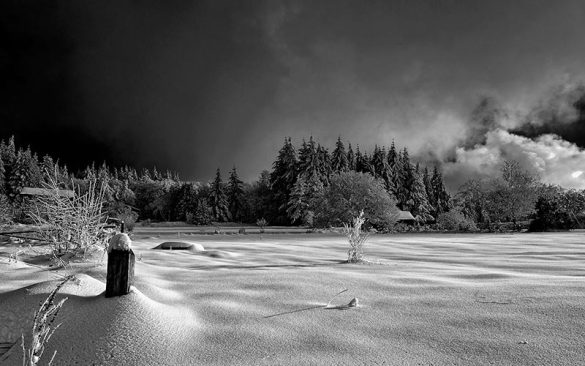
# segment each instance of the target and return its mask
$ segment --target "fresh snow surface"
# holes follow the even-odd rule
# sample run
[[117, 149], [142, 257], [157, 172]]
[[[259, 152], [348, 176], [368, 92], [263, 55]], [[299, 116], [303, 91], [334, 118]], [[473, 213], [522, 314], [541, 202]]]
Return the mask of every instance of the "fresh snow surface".
[[[585, 365], [585, 232], [572, 233], [467, 235], [444, 234], [372, 235], [364, 246], [367, 263], [346, 265], [347, 242], [343, 236], [330, 234], [260, 235], [181, 235], [180, 241], [203, 245], [205, 251], [153, 250], [160, 243], [177, 239], [176, 232], [150, 237], [135, 235], [131, 240], [136, 259], [135, 289], [127, 296], [105, 299], [106, 262], [99, 255], [74, 263], [65, 270], [52, 270], [37, 246], [32, 253], [20, 254], [18, 263], [9, 262], [9, 255], [19, 249], [15, 243], [0, 243], [0, 343], [19, 342], [0, 359], [0, 365], [21, 365], [20, 335], [24, 333], [28, 345], [34, 312], [64, 274], [75, 273], [78, 280], [63, 287], [56, 299], [68, 297], [55, 323], [63, 323], [50, 340], [39, 365], [45, 365], [57, 349], [54, 365], [455, 365]], [[346, 306], [354, 298], [360, 299], [357, 307]]]

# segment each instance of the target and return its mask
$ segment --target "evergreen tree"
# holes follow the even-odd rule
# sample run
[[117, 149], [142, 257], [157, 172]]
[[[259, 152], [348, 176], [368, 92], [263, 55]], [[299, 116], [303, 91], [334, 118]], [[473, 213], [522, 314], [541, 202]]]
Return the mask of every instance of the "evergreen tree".
[[138, 173], [136, 169], [134, 168], [130, 168], [129, 171], [129, 181], [138, 181], [139, 179]]
[[153, 181], [152, 176], [148, 168], [143, 168], [142, 173], [140, 179], [143, 182], [151, 182]]
[[127, 166], [124, 166], [120, 168], [118, 174], [118, 179], [121, 180], [130, 180], [129, 177], [128, 170], [129, 170]]
[[368, 171], [367, 164], [360, 150], [358, 145], [356, 148], [356, 166], [355, 171], [358, 172], [366, 173]]
[[92, 162], [92, 165], [86, 167], [83, 173], [83, 178], [87, 180], [93, 180], [97, 179], [97, 171], [95, 167], [95, 162]]
[[135, 194], [129, 187], [129, 182], [128, 180], [124, 180], [122, 184], [122, 186], [119, 192], [117, 192], [117, 199], [127, 205], [134, 205], [135, 203]]
[[375, 176], [375, 171], [373, 166], [371, 157], [366, 153], [364, 153], [362, 159], [362, 168], [363, 170], [361, 172], [369, 174], [373, 176]]
[[[423, 171], [423, 180], [429, 204], [433, 209], [436, 205], [436, 201], [434, 197], [431, 181], [431, 177], [427, 168], [426, 165]], [[430, 211], [432, 212], [431, 213], [435, 210], [434, 209]]]
[[323, 190], [324, 186], [321, 180], [316, 175], [306, 176], [301, 173], [295, 183], [287, 206], [287, 213], [293, 223], [299, 222], [303, 224], [312, 225], [313, 223], [313, 213], [310, 209], [315, 199]]
[[355, 171], [356, 169], [356, 157], [351, 145], [351, 143], [348, 144], [347, 158], [348, 166], [348, 170]]
[[153, 167], [152, 176], [153, 180], [157, 181], [161, 181], [163, 179], [162, 176], [156, 168], [156, 166]]
[[317, 145], [317, 174], [319, 179], [324, 185], [328, 185], [330, 176], [332, 172], [331, 167], [331, 158], [329, 154], [328, 150], [320, 145]]
[[293, 224], [303, 218], [309, 206], [308, 202], [306, 202], [305, 198], [307, 191], [306, 182], [304, 176], [300, 175], [296, 181], [291, 191], [289, 200], [287, 204], [287, 214]]
[[393, 195], [393, 189], [392, 172], [389, 164], [388, 163], [388, 155], [386, 151], [385, 147], [382, 148], [383, 163], [383, 167], [381, 171], [381, 178], [383, 179], [386, 191], [392, 195]]
[[[174, 215], [177, 220], [182, 221], [182, 220], [189, 221], [187, 218], [187, 214], [189, 211], [192, 215], [194, 213], [197, 207], [198, 192], [196, 184], [192, 183], [185, 183], [178, 186], [176, 203], [174, 211]], [[193, 223], [192, 221], [187, 223]]]
[[191, 220], [186, 221], [192, 221], [188, 223], [199, 225], [208, 225], [212, 223], [213, 218], [210, 207], [207, 200], [200, 197], [197, 201], [195, 210], [190, 217]]
[[300, 150], [299, 151], [299, 169], [298, 173], [307, 176], [307, 177], [312, 175], [319, 176], [319, 159], [317, 153], [317, 149], [316, 144], [311, 135], [308, 144], [304, 140]]
[[246, 198], [248, 199], [249, 205], [248, 221], [253, 222], [260, 218], [264, 218], [270, 222], [275, 222], [279, 214], [278, 204], [274, 198], [274, 193], [270, 187], [270, 172], [266, 170], [263, 170], [260, 175], [258, 181], [254, 183], [246, 193]]
[[7, 145], [4, 140], [0, 140], [0, 159], [5, 159], [5, 154], [7, 149]]
[[431, 179], [431, 183], [433, 198], [432, 202], [435, 202], [434, 211], [435, 217], [444, 212], [448, 212], [450, 209], [450, 197], [444, 186], [442, 175], [435, 165]]
[[336, 172], [348, 171], [349, 167], [348, 154], [346, 153], [344, 145], [339, 136], [335, 148], [332, 154], [331, 161], [331, 171]]
[[43, 176], [41, 166], [38, 157], [37, 153], [32, 153], [29, 146], [25, 152], [27, 162], [26, 162], [29, 172], [29, 177], [27, 185], [33, 187], [40, 187], [43, 180]]
[[407, 149], [405, 147], [398, 157], [398, 163], [396, 172], [397, 180], [397, 186], [396, 190], [399, 208], [403, 210], [412, 211], [414, 207], [414, 202], [412, 194], [413, 186], [415, 178]]
[[105, 200], [107, 204], [112, 204], [114, 200], [114, 196], [115, 192], [110, 185], [111, 175], [105, 161], [104, 161], [100, 167], [97, 171], [96, 176], [96, 185], [95, 189], [99, 192], [99, 191], [103, 186], [105, 196]]
[[96, 174], [98, 181], [100, 180], [106, 183], [108, 183], [111, 178], [111, 175], [108, 167], [107, 166], [105, 160], [97, 171], [97, 174]]
[[127, 180], [130, 182], [134, 182], [138, 180], [137, 174], [135, 169], [130, 167], [127, 165], [120, 169], [120, 179], [123, 180]]
[[4, 192], [8, 195], [10, 191], [9, 182], [12, 172], [14, 166], [16, 162], [16, 149], [14, 140], [14, 136], [11, 136], [8, 141], [9, 142], [5, 144], [3, 140], [0, 144], [0, 157], [3, 161], [4, 167]]
[[270, 185], [271, 189], [274, 194], [274, 200], [278, 208], [278, 211], [281, 219], [275, 218], [277, 222], [285, 223], [286, 217], [286, 208], [292, 188], [296, 180], [297, 174], [297, 155], [290, 138], [286, 138], [283, 146], [279, 151], [277, 158], [273, 164], [273, 169], [270, 175]]
[[418, 162], [414, 171], [414, 178], [412, 188], [411, 195], [413, 202], [413, 207], [411, 212], [420, 222], [424, 222], [431, 221], [433, 218], [431, 214], [433, 209], [429, 202], [426, 190], [424, 181], [423, 174], [420, 170]]
[[138, 172], [134, 167], [130, 167], [128, 171], [129, 178], [128, 178], [130, 182], [135, 181], [135, 182], [140, 180]]
[[4, 194], [5, 188], [5, 171], [4, 164], [0, 153], [0, 196]]
[[25, 151], [18, 150], [15, 161], [11, 168], [10, 174], [7, 178], [7, 188], [6, 192], [10, 199], [14, 201], [20, 193], [23, 187], [27, 186], [27, 184], [29, 177], [29, 171], [27, 165], [27, 158], [25, 155]]
[[401, 184], [400, 177], [398, 171], [400, 170], [399, 165], [399, 157], [396, 150], [395, 144], [393, 139], [387, 155], [387, 163], [388, 185], [387, 190], [397, 198], [399, 188]]
[[243, 182], [238, 178], [236, 167], [234, 166], [230, 174], [228, 185], [228, 198], [229, 210], [231, 214], [232, 220], [237, 221], [241, 221], [244, 213], [243, 204], [244, 199], [244, 195]]
[[229, 220], [229, 216], [228, 201], [225, 191], [224, 185], [222, 181], [219, 167], [216, 172], [216, 176], [211, 186], [211, 191], [209, 197], [209, 202], [211, 209], [213, 218], [217, 221], [223, 222]]
[[382, 178], [386, 170], [386, 165], [387, 165], [386, 161], [385, 150], [380, 149], [376, 144], [372, 155], [371, 162], [374, 174], [373, 174], [375, 178]]
[[56, 170], [56, 166], [51, 156], [47, 155], [45, 155], [42, 160], [41, 167], [41, 168], [43, 175], [43, 180], [48, 183], [51, 180], [56, 180], [59, 178], [57, 177], [58, 173]]
[[7, 144], [5, 144], [3, 140], [1, 144], [0, 145], [0, 150], [1, 156], [4, 162], [5, 166], [10, 166], [15, 163], [17, 153], [15, 143], [14, 136], [11, 136], [9, 139]]

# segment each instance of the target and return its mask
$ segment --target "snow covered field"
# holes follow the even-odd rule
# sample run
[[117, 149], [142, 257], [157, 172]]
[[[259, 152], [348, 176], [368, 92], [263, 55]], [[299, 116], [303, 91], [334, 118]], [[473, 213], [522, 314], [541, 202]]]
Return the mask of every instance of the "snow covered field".
[[[133, 242], [136, 256], [136, 288], [130, 295], [109, 299], [104, 298], [106, 265], [97, 258], [72, 265], [69, 271], [77, 273], [78, 283], [68, 283], [57, 298], [68, 297], [56, 321], [63, 323], [50, 340], [41, 365], [46, 363], [56, 348], [55, 365], [347, 365], [481, 365], [485, 364], [566, 365], [585, 365], [585, 232], [534, 234], [443, 234], [373, 235], [364, 246], [368, 264], [345, 264], [347, 245], [345, 237], [331, 234], [203, 235], [184, 234], [180, 237], [170, 232], [156, 235], [137, 232]], [[29, 335], [34, 311], [66, 271], [51, 271], [44, 265], [42, 256], [22, 255], [22, 261], [9, 263], [8, 256], [16, 250], [14, 244], [0, 244], [0, 343], [16, 342], [22, 333]], [[206, 251], [152, 250], [155, 246], [170, 239], [202, 244]], [[19, 343], [0, 358], [1, 365], [21, 365], [22, 354]], [[324, 307], [331, 298], [343, 289], [349, 290], [334, 299], [330, 310]], [[355, 297], [360, 300], [357, 308], [342, 307]]]

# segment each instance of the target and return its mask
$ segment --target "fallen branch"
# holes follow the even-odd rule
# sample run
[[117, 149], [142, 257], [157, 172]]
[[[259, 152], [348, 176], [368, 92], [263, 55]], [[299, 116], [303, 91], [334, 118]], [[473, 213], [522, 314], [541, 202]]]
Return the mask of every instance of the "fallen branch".
[[318, 305], [300, 309], [279, 313], [266, 316], [262, 317], [265, 319], [274, 317], [284, 315], [300, 312], [317, 309], [323, 309], [332, 310], [330, 309], [345, 310], [358, 306], [358, 299], [354, 298], [346, 305], [330, 306], [331, 302], [339, 295], [348, 291], [348, 289], [344, 289], [332, 297], [326, 305]]
[[327, 308], [329, 307], [331, 302], [332, 302], [334, 298], [343, 293], [349, 290], [347, 289], [345, 289], [341, 291], [331, 298], [325, 307]]

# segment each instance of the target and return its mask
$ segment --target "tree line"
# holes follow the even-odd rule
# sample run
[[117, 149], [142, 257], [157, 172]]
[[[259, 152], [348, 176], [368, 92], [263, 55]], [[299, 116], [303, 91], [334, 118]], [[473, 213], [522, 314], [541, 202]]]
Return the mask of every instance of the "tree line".
[[63, 189], [78, 187], [83, 190], [94, 179], [106, 190], [106, 212], [112, 216], [148, 220], [185, 221], [196, 224], [231, 221], [253, 223], [262, 218], [273, 225], [307, 224], [312, 225], [317, 198], [321, 197], [340, 173], [356, 173], [369, 175], [373, 180], [355, 179], [346, 174], [344, 179], [356, 183], [383, 187], [392, 203], [387, 209], [391, 211], [394, 207], [411, 212], [422, 221], [429, 221], [441, 213], [449, 210], [450, 198], [445, 189], [440, 171], [435, 167], [432, 172], [411, 162], [407, 148], [397, 151], [394, 143], [388, 148], [376, 146], [371, 154], [362, 153], [358, 146], [354, 152], [351, 143], [346, 148], [340, 137], [331, 153], [311, 137], [308, 141], [303, 141], [298, 151], [287, 137], [275, 160], [271, 171], [263, 170], [256, 182], [244, 183], [239, 177], [235, 166], [229, 173], [225, 183], [218, 168], [213, 180], [207, 183], [182, 181], [177, 173], [168, 171], [162, 173], [155, 168], [138, 171], [131, 167], [110, 167], [105, 163], [98, 167], [94, 164], [74, 173], [47, 154], [41, 158], [29, 148], [17, 147], [13, 137], [0, 141], [0, 194], [4, 206], [11, 205], [17, 214], [24, 201], [19, 194], [23, 187], [41, 187], [54, 178]]
[[494, 229], [504, 221], [516, 225], [530, 219], [534, 230], [565, 229], [580, 225], [580, 217], [585, 208], [584, 192], [544, 185], [534, 176], [524, 171], [514, 161], [503, 164], [500, 177], [484, 180], [468, 180], [452, 198], [445, 188], [442, 173], [436, 165], [430, 169], [412, 161], [407, 148], [397, 149], [393, 141], [389, 147], [377, 146], [370, 152], [364, 152], [339, 138], [331, 152], [311, 137], [295, 148], [290, 137], [285, 139], [270, 170], [263, 170], [256, 181], [246, 184], [240, 179], [236, 167], [231, 168], [225, 182], [218, 168], [213, 180], [206, 183], [181, 180], [176, 172], [160, 172], [156, 168], [137, 170], [132, 167], [109, 167], [105, 162], [97, 168], [94, 164], [74, 173], [49, 155], [40, 157], [28, 148], [17, 147], [13, 137], [0, 141], [0, 218], [26, 222], [27, 201], [19, 194], [23, 187], [42, 187], [54, 180], [61, 188], [87, 190], [93, 180], [105, 190], [105, 208], [107, 215], [131, 222], [138, 220], [179, 221], [202, 225], [229, 221], [247, 223], [266, 222], [272, 225], [302, 225], [319, 226], [342, 225], [364, 209], [369, 223], [374, 226], [387, 229], [396, 221], [397, 210], [409, 211], [415, 218], [418, 228], [431, 227], [453, 230]]
[[411, 162], [407, 147], [398, 150], [393, 141], [389, 148], [376, 146], [371, 154], [360, 151], [359, 146], [354, 150], [350, 142], [347, 147], [339, 137], [331, 153], [311, 137], [308, 141], [303, 140], [297, 151], [290, 138], [286, 138], [283, 145], [279, 151], [269, 176], [269, 180], [273, 196], [272, 216], [274, 221], [281, 223], [293, 223], [314, 224], [315, 213], [323, 204], [323, 196], [330, 187], [332, 179], [341, 176], [348, 181], [360, 181], [351, 173], [366, 174], [373, 178], [370, 184], [380, 184], [398, 209], [411, 212], [419, 222], [430, 222], [443, 212], [448, 212], [451, 206], [450, 197], [446, 190], [440, 170], [435, 166], [431, 173], [428, 168]]

